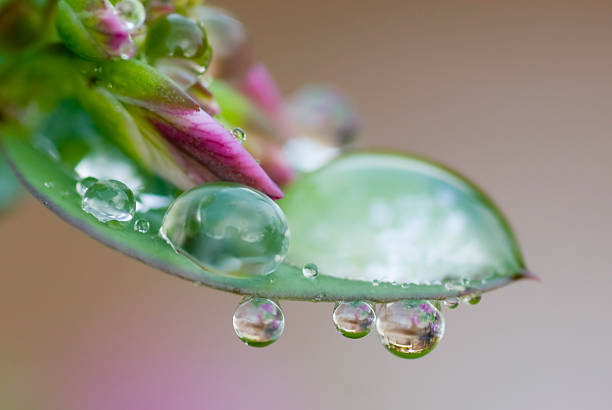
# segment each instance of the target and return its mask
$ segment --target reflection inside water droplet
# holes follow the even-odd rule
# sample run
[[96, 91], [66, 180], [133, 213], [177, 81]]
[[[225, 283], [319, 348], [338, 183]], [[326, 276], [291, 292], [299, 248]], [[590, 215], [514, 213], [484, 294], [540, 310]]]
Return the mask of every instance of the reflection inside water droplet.
[[336, 304], [332, 316], [335, 327], [340, 333], [346, 337], [354, 339], [364, 337], [370, 332], [376, 317], [373, 307], [368, 302], [362, 301], [353, 301], [349, 302], [340, 302]]
[[397, 356], [410, 359], [422, 357], [434, 349], [443, 336], [444, 332], [444, 320], [440, 312], [429, 301], [400, 301], [382, 305], [378, 312], [376, 323], [376, 329], [385, 348]]
[[258, 347], [264, 347], [276, 341], [282, 335], [284, 328], [284, 316], [282, 311], [276, 303], [269, 299], [255, 297], [257, 298], [248, 298], [239, 304], [234, 313], [233, 320], [234, 331], [239, 338], [249, 346]]

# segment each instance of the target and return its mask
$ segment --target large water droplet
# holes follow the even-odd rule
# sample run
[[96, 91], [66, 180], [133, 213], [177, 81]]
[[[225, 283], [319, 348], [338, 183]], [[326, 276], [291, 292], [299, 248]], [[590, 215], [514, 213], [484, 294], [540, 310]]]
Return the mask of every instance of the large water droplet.
[[138, 29], [144, 24], [146, 17], [146, 12], [144, 7], [142, 3], [138, 0], [121, 0], [116, 4], [115, 9], [120, 17], [122, 18], [125, 23], [128, 30], [133, 31]]
[[260, 192], [241, 185], [229, 183], [216, 183], [204, 185], [182, 194], [167, 210], [160, 233], [176, 251], [186, 256], [205, 269], [222, 275], [247, 277], [268, 274], [274, 271], [284, 259], [289, 246], [288, 226], [283, 213], [276, 203]]
[[355, 339], [363, 337], [369, 333], [376, 318], [374, 310], [368, 302], [362, 301], [352, 301], [350, 302], [340, 302], [335, 306], [332, 317], [336, 329], [344, 336]]
[[379, 309], [376, 324], [376, 328], [382, 343], [390, 352], [400, 357], [410, 359], [422, 357], [433, 350], [444, 335], [444, 320], [440, 312], [429, 301], [415, 301], [409, 300], [385, 304]]
[[302, 272], [303, 276], [310, 279], [315, 278], [318, 274], [318, 268], [316, 264], [310, 263], [305, 265], [302, 269]]
[[282, 311], [276, 303], [269, 299], [255, 297], [257, 298], [249, 298], [240, 303], [234, 313], [233, 320], [234, 331], [239, 338], [249, 346], [258, 347], [264, 347], [276, 341], [282, 335], [284, 328], [284, 316]]
[[94, 216], [99, 221], [104, 223], [112, 221], [123, 222], [128, 222], [132, 220], [135, 212], [135, 199], [133, 194], [127, 186], [121, 182], [114, 180], [103, 180], [93, 183], [86, 191], [82, 200], [82, 209], [86, 212]]

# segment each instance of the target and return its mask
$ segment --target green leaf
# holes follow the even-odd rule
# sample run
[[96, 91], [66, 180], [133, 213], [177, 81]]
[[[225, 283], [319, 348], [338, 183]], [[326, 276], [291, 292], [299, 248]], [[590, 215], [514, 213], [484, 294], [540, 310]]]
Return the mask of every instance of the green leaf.
[[20, 185], [17, 179], [14, 175], [3, 156], [0, 156], [0, 212], [15, 202], [21, 192]]
[[[81, 209], [81, 198], [75, 189], [78, 179], [73, 169], [34, 148], [19, 131], [7, 129], [3, 135], [6, 154], [34, 196], [65, 220], [105, 244], [163, 271], [215, 288], [236, 293], [283, 299], [314, 300], [340, 300], [363, 299], [382, 301], [402, 299], [437, 299], [486, 291], [524, 276], [525, 272], [516, 243], [507, 225], [497, 210], [483, 194], [463, 179], [442, 168], [419, 159], [395, 155], [366, 153], [350, 155], [338, 160], [322, 170], [295, 183], [280, 204], [286, 212], [292, 232], [292, 242], [288, 262], [268, 276], [243, 279], [224, 277], [203, 270], [184, 257], [177, 254], [157, 234], [165, 209], [139, 211], [133, 220], [146, 219], [152, 224], [149, 233], [142, 234], [129, 227], [121, 228], [101, 223]], [[389, 243], [388, 255], [397, 250], [400, 263], [405, 263], [401, 280], [409, 280], [411, 273], [418, 273], [419, 281], [402, 286], [384, 282], [387, 272], [380, 277], [378, 286], [364, 269], [372, 252], [368, 249], [378, 232], [374, 230], [378, 216], [372, 218], [370, 206], [378, 206], [376, 201], [412, 214], [409, 222], [417, 223], [420, 216], [425, 227], [414, 231], [416, 243]], [[415, 247], [423, 250], [427, 247], [442, 259], [430, 263], [435, 269], [428, 271], [415, 270], [427, 264], [422, 261], [409, 262], [404, 253]], [[135, 194], [151, 193], [175, 197], [179, 192], [164, 188], [149, 174], [139, 170], [145, 190]], [[314, 279], [304, 278], [300, 266], [306, 261], [319, 265], [321, 273]], [[456, 238], [452, 235], [455, 213], [466, 221], [461, 236]], [[447, 255], [436, 251], [439, 239], [452, 253]], [[450, 288], [438, 279], [452, 279]], [[116, 157], [132, 166], [137, 167], [125, 157]], [[394, 213], [390, 216], [402, 222], [402, 216]], [[347, 264], [356, 271], [342, 269]], [[458, 287], [455, 280], [466, 279]], [[382, 263], [380, 256], [371, 263]], [[452, 242], [453, 237], [466, 243]], [[450, 277], [441, 277], [451, 271]]]

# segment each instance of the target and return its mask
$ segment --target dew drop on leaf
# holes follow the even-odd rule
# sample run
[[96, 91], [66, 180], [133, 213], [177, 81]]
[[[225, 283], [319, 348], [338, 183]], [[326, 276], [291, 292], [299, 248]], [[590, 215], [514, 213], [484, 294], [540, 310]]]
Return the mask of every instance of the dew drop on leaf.
[[352, 301], [350, 302], [340, 302], [336, 304], [332, 316], [334, 324], [339, 333], [346, 337], [354, 339], [361, 338], [369, 334], [376, 318], [376, 315], [373, 308], [368, 302], [362, 301]]
[[316, 264], [310, 263], [303, 266], [302, 271], [303, 276], [310, 279], [315, 278], [318, 274], [318, 268]]
[[148, 233], [150, 228], [150, 224], [149, 221], [142, 219], [138, 219], [134, 224], [134, 229], [136, 232], [143, 233], [143, 234]]
[[264, 347], [276, 341], [282, 335], [284, 328], [284, 316], [282, 311], [276, 303], [269, 299], [255, 297], [257, 298], [247, 298], [241, 302], [235, 311], [233, 317], [233, 325], [236, 335], [249, 346], [258, 347]]
[[88, 188], [83, 196], [82, 203], [82, 209], [93, 216], [99, 221], [104, 223], [112, 221], [123, 222], [128, 222], [132, 220], [135, 212], [136, 203], [133, 193], [126, 185], [119, 181], [113, 180], [101, 180], [94, 183]]
[[444, 332], [444, 320], [440, 312], [431, 302], [407, 300], [383, 304], [379, 310], [376, 322], [376, 329], [380, 337], [381, 342], [386, 349], [395, 355], [403, 358], [412, 359], [424, 356], [434, 349], [443, 336]]
[[173, 248], [177, 252], [187, 257], [204, 269], [224, 276], [249, 277], [268, 274], [274, 271], [285, 258], [289, 245], [288, 227], [284, 214], [277, 204], [264, 194], [245, 186], [229, 183], [214, 183], [204, 185], [183, 193], [169, 207], [164, 218], [160, 233]]

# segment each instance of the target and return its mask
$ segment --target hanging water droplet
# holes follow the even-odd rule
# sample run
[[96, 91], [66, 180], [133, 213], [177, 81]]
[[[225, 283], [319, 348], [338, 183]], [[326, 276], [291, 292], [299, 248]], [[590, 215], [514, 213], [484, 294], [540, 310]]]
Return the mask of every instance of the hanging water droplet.
[[459, 300], [456, 298], [448, 298], [444, 300], [444, 304], [447, 308], [452, 309], [456, 309], [459, 305]]
[[148, 233], [148, 232], [150, 228], [150, 222], [141, 218], [134, 223], [134, 229], [136, 232], [143, 233], [143, 234]]
[[93, 177], [86, 177], [86, 178], [79, 180], [76, 185], [76, 189], [77, 193], [81, 196], [83, 196], [89, 187], [99, 180]]
[[169, 207], [164, 218], [160, 233], [177, 252], [186, 256], [205, 269], [223, 275], [245, 277], [268, 274], [274, 271], [285, 258], [289, 245], [288, 226], [284, 215], [278, 205], [267, 196], [249, 187], [230, 183], [215, 183], [204, 185], [182, 194]]
[[284, 328], [284, 316], [282, 311], [276, 303], [269, 299], [256, 297], [257, 298], [249, 298], [240, 303], [233, 315], [233, 325], [236, 335], [249, 346], [258, 347], [264, 347], [276, 341], [282, 335]]
[[128, 222], [132, 220], [135, 212], [135, 199], [131, 190], [124, 183], [114, 180], [101, 180], [94, 183], [88, 188], [83, 196], [82, 203], [82, 209], [93, 216], [99, 221], [104, 223], [112, 221], [123, 222]]
[[416, 301], [408, 300], [385, 304], [379, 309], [376, 324], [376, 328], [382, 343], [390, 352], [400, 357], [410, 359], [422, 357], [434, 349], [443, 336], [444, 332], [444, 320], [440, 312], [429, 301]]
[[146, 17], [146, 12], [144, 7], [142, 3], [138, 0], [121, 0], [116, 4], [115, 9], [117, 13], [122, 19], [125, 23], [128, 30], [133, 31], [138, 29], [144, 24]]
[[469, 295], [463, 298], [464, 303], [472, 305], [475, 305], [481, 302], [482, 297], [480, 293], [475, 293], [471, 295]]
[[353, 301], [349, 302], [340, 302], [336, 304], [332, 316], [335, 327], [340, 333], [346, 337], [354, 339], [361, 338], [365, 336], [369, 333], [376, 318], [376, 315], [373, 308], [368, 302], [362, 301]]
[[233, 135], [240, 144], [243, 144], [247, 137], [245, 131], [238, 127], [234, 128], [231, 131]]
[[310, 279], [315, 278], [318, 274], [318, 268], [316, 264], [310, 263], [303, 266], [302, 271], [303, 276]]

